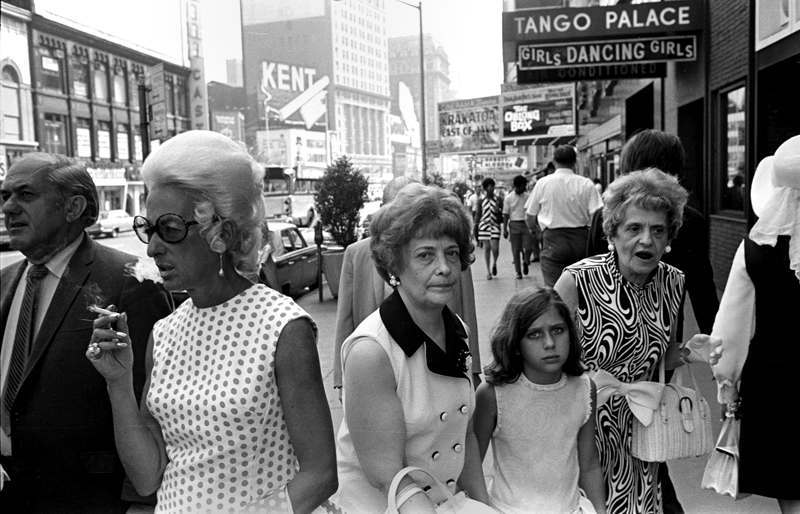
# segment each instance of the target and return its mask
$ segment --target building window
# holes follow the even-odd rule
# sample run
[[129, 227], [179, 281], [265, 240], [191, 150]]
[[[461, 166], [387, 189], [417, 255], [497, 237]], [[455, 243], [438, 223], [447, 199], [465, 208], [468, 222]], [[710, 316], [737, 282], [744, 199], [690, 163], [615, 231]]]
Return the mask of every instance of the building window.
[[111, 124], [106, 121], [97, 121], [97, 156], [101, 159], [111, 159]]
[[722, 93], [720, 97], [721, 129], [720, 160], [720, 210], [744, 211], [745, 172], [746, 162], [746, 127], [745, 96], [746, 90], [744, 86], [740, 86]]
[[57, 114], [49, 114], [44, 114], [43, 131], [43, 140], [39, 142], [43, 151], [48, 153], [67, 154], [66, 137], [66, 130], [65, 117]]
[[129, 104], [132, 109], [139, 109], [139, 75], [134, 72], [129, 73], [129, 85], [130, 97]]
[[123, 161], [128, 161], [130, 156], [129, 151], [129, 132], [128, 125], [124, 124], [118, 124], [116, 134], [117, 156], [118, 160]]
[[73, 56], [71, 60], [72, 95], [77, 97], [88, 98], [89, 94], [89, 68], [88, 59], [84, 56]]
[[93, 98], [95, 101], [108, 102], [109, 97], [108, 86], [107, 68], [105, 64], [101, 62], [95, 62], [93, 73]]
[[138, 162], [142, 162], [143, 158], [142, 139], [140, 133], [140, 129], [136, 126], [134, 136], [134, 159]]
[[39, 48], [40, 66], [40, 84], [41, 88], [62, 93], [64, 92], [63, 60], [56, 55], [52, 55], [49, 49]]
[[120, 105], [125, 105], [127, 98], [126, 82], [125, 71], [121, 68], [113, 74], [113, 103]]
[[92, 154], [91, 135], [91, 123], [89, 119], [81, 118], [76, 118], [76, 156], [82, 158], [91, 158]]
[[0, 105], [2, 105], [2, 114], [3, 120], [1, 138], [11, 140], [22, 140], [21, 123], [20, 92], [19, 78], [15, 69], [9, 65], [2, 68], [2, 80], [0, 100]]

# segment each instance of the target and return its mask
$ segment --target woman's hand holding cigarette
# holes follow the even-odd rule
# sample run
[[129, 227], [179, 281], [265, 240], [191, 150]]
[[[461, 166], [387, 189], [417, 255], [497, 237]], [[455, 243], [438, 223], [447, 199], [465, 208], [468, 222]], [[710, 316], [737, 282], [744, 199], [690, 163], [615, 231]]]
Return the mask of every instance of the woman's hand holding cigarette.
[[130, 338], [128, 333], [127, 318], [126, 313], [118, 313], [113, 305], [103, 308], [93, 305], [87, 309], [99, 315], [93, 322], [94, 329], [88, 346], [85, 355], [98, 371], [109, 382], [123, 378], [132, 372], [133, 354], [130, 345]]

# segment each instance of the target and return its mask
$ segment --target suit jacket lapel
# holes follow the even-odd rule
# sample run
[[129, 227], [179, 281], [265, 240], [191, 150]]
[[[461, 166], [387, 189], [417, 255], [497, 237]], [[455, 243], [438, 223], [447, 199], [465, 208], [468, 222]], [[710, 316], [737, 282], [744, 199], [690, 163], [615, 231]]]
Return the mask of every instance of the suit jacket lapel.
[[84, 239], [71, 259], [56, 289], [33, 345], [30, 357], [23, 378], [23, 382], [51, 343], [57, 330], [61, 325], [75, 300], [82, 291], [90, 272], [90, 265], [94, 258], [94, 251], [93, 244], [88, 236], [84, 235]]
[[[1, 276], [2, 280], [0, 283], [0, 339], [5, 330], [10, 311], [11, 304], [17, 287], [25, 268], [25, 260], [13, 264], [2, 270]], [[2, 348], [2, 341], [0, 341], [0, 348]]]

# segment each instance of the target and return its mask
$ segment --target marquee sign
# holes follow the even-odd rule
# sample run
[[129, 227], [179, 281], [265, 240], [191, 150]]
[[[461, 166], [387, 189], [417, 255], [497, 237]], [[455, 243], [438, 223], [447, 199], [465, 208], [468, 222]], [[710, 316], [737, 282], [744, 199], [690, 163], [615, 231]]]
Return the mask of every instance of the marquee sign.
[[697, 45], [696, 36], [673, 36], [646, 38], [591, 41], [582, 41], [566, 43], [522, 44], [518, 45], [518, 70], [531, 70], [564, 67], [660, 62], [665, 61], [694, 61], [697, 55]]
[[500, 144], [499, 104], [497, 96], [442, 102], [438, 103], [440, 135], [442, 153], [454, 153], [499, 150]]
[[501, 96], [501, 107], [503, 119], [503, 139], [514, 139], [544, 136], [567, 136], [575, 134], [575, 107], [574, 88], [572, 84], [559, 84], [518, 90], [504, 91]]
[[575, 8], [552, 8], [509, 11], [503, 13], [503, 33], [505, 41], [558, 41], [610, 37], [627, 37], [641, 35], [676, 34], [701, 31], [704, 25], [702, 0], [677, 0], [665, 2], [652, 2], [632, 5], [598, 6]]

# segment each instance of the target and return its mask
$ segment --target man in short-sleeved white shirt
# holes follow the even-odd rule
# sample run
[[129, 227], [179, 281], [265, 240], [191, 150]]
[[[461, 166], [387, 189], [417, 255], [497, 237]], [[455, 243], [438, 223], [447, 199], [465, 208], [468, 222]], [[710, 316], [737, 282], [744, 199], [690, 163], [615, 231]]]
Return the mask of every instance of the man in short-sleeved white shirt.
[[540, 258], [543, 277], [546, 286], [552, 287], [565, 267], [585, 257], [588, 230], [594, 211], [602, 207], [602, 200], [591, 180], [573, 172], [578, 157], [573, 146], [564, 145], [555, 149], [553, 161], [556, 167], [554, 173], [539, 180], [534, 187], [526, 214], [526, 221], [529, 227], [535, 227], [537, 223], [543, 232], [543, 247]]

